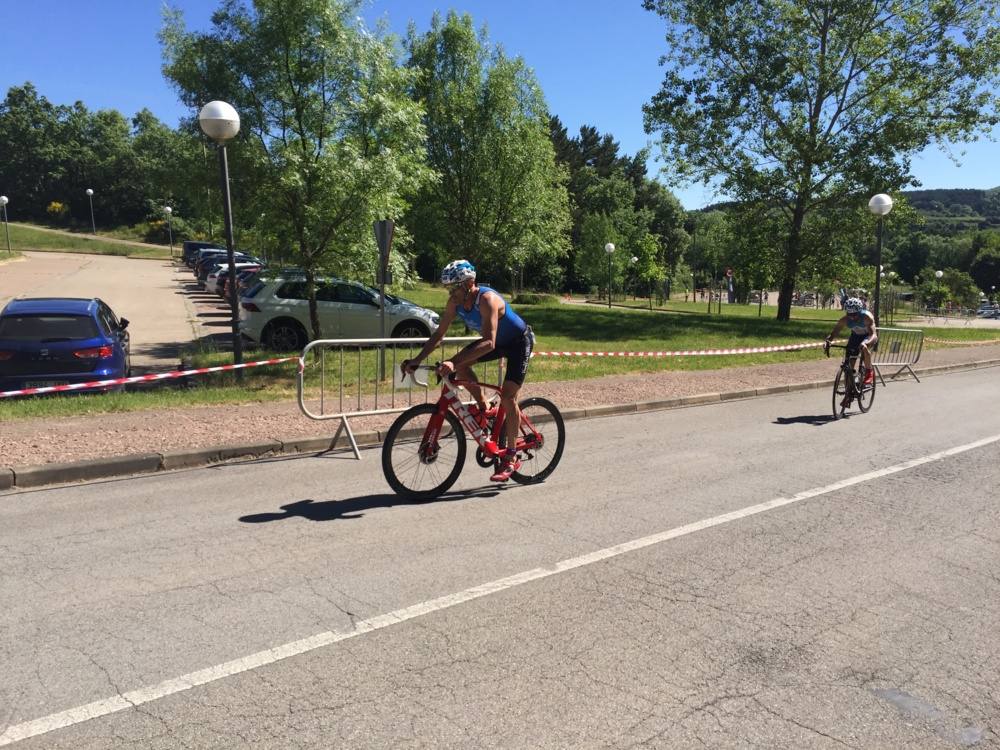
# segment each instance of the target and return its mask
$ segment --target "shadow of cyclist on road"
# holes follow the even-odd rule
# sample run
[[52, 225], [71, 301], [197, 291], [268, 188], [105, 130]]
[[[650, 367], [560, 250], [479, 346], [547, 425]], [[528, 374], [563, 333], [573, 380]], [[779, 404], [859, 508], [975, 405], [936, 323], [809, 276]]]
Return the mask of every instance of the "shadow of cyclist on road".
[[832, 415], [828, 414], [822, 415], [804, 415], [792, 417], [777, 417], [773, 423], [781, 425], [796, 424], [810, 424], [816, 426], [821, 426], [836, 421]]
[[311, 499], [306, 499], [281, 506], [282, 513], [260, 513], [240, 517], [239, 521], [246, 523], [263, 523], [299, 517], [312, 521], [351, 520], [363, 517], [365, 511], [374, 509], [427, 504], [438, 502], [448, 502], [496, 497], [503, 488], [487, 487], [470, 491], [447, 493], [437, 498], [425, 500], [408, 501], [394, 494], [367, 495], [341, 500], [316, 501]]

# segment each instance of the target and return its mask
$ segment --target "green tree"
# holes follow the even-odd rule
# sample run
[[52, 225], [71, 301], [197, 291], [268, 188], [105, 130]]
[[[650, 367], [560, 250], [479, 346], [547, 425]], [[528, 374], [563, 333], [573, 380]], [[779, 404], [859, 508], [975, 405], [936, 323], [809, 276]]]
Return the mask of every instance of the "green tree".
[[979, 251], [970, 269], [970, 275], [981, 290], [992, 295], [994, 288], [1000, 286], [1000, 234], [993, 234], [993, 239]]
[[647, 132], [660, 132], [662, 150], [680, 178], [714, 179], [738, 201], [780, 208], [784, 222], [778, 320], [788, 320], [792, 295], [803, 258], [803, 230], [807, 215], [821, 207], [863, 203], [874, 192], [895, 190], [914, 180], [909, 174], [911, 156], [934, 142], [969, 139], [1000, 121], [995, 85], [1000, 77], [1000, 50], [997, 34], [998, 0], [955, 0], [944, 3], [914, 4], [898, 0], [835, 1], [823, 3], [776, 0], [734, 3], [717, 0], [644, 0], [644, 6], [667, 20], [666, 74], [661, 90], [644, 109]]
[[549, 135], [547, 107], [533, 74], [521, 58], [507, 58], [499, 48], [490, 49], [486, 34], [476, 35], [471, 17], [450, 12], [445, 18], [435, 13], [429, 31], [419, 35], [412, 25], [407, 38], [408, 67], [417, 73], [411, 92], [425, 109], [427, 161], [441, 179], [424, 185], [414, 198], [407, 220], [422, 258], [422, 273], [435, 276], [445, 261], [464, 255], [476, 265], [482, 277], [506, 278], [509, 268], [529, 267], [542, 276], [552, 275], [544, 270], [566, 254], [568, 247], [569, 213], [565, 171], [558, 167]]
[[605, 246], [609, 242], [617, 246], [621, 244], [618, 231], [611, 217], [604, 213], [587, 213], [581, 222], [580, 237], [575, 256], [575, 267], [576, 277], [583, 286], [607, 289], [609, 285], [616, 286], [614, 279], [620, 275], [622, 264], [619, 256], [623, 254], [621, 248], [612, 254], [609, 261], [609, 254], [605, 252]]
[[689, 213], [687, 230], [691, 237], [691, 243], [686, 253], [687, 263], [695, 274], [695, 285], [716, 288], [718, 281], [726, 266], [733, 266], [733, 233], [729, 217], [723, 210], [706, 211], [694, 211]]
[[255, 0], [251, 7], [238, 0], [226, 0], [213, 16], [211, 33], [187, 32], [179, 11], [168, 11], [161, 34], [167, 76], [193, 111], [211, 99], [229, 100], [241, 115], [240, 142], [230, 150], [240, 161], [245, 220], [251, 224], [267, 209], [272, 230], [288, 238], [292, 260], [305, 270], [313, 337], [322, 336], [316, 308], [315, 281], [318, 274], [332, 270], [352, 277], [372, 278], [377, 255], [372, 229], [373, 220], [403, 216], [406, 194], [415, 192], [431, 175], [423, 160], [422, 108], [406, 95], [412, 74], [396, 64], [393, 39], [368, 31], [357, 22], [359, 3], [348, 0]]
[[45, 220], [47, 207], [53, 201], [68, 202], [68, 197], [58, 188], [65, 175], [71, 151], [65, 139], [63, 122], [66, 118], [67, 108], [54, 105], [38, 93], [32, 84], [26, 83], [22, 86], [11, 87], [0, 105], [0, 153], [4, 154], [0, 162], [0, 185], [12, 201], [8, 209], [11, 216]]
[[953, 268], [943, 269], [941, 279], [936, 278], [936, 271], [930, 266], [920, 273], [921, 278], [927, 280], [920, 283], [920, 298], [930, 307], [941, 307], [947, 302], [952, 302], [963, 308], [974, 308], [977, 304], [981, 293], [972, 278], [966, 273]]

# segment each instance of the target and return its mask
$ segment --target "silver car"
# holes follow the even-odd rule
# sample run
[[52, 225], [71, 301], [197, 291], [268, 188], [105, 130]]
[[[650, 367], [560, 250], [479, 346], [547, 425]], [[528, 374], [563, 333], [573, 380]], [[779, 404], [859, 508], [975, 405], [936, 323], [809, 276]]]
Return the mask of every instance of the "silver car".
[[[305, 280], [301, 277], [263, 279], [245, 292], [240, 301], [240, 331], [249, 340], [276, 351], [301, 350], [312, 337]], [[322, 336], [329, 339], [346, 338], [375, 338], [380, 336], [379, 291], [358, 283], [332, 278], [317, 280], [317, 306]], [[410, 337], [425, 338], [437, 329], [440, 319], [436, 313], [406, 300], [386, 293], [386, 330], [388, 335], [395, 338]]]

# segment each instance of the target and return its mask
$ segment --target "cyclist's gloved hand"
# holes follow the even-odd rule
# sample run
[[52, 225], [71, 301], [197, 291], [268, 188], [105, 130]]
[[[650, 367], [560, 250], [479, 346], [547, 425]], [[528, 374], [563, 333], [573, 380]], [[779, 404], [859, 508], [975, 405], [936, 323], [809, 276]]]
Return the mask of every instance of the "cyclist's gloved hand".
[[440, 364], [437, 368], [436, 372], [440, 377], [445, 378], [455, 371], [455, 367], [451, 361], [445, 361]]
[[401, 370], [404, 375], [413, 374], [418, 366], [419, 364], [419, 360], [415, 360], [406, 359], [401, 362], [400, 366]]

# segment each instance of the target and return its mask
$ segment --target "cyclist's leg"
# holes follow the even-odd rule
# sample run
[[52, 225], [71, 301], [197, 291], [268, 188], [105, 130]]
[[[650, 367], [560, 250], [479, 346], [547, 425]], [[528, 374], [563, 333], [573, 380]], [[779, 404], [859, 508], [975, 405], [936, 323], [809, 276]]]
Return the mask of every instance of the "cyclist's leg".
[[[481, 388], [477, 385], [478, 379], [472, 367], [479, 362], [494, 360], [499, 356], [494, 349], [494, 351], [469, 364], [456, 368], [456, 374], [459, 379], [470, 381], [470, 385], [465, 386], [481, 411], [485, 411], [485, 403]], [[463, 348], [462, 353], [479, 343], [478, 342], [474, 342]]]
[[520, 341], [503, 353], [507, 359], [507, 365], [504, 380], [501, 391], [501, 400], [506, 416], [506, 429], [507, 445], [511, 447], [516, 445], [520, 424], [520, 410], [518, 404], [518, 398], [520, 390], [526, 378], [529, 363], [534, 345], [534, 336], [529, 326]]
[[864, 347], [861, 349], [863, 361], [866, 373], [872, 372], [872, 352], [877, 349], [878, 343], [877, 336], [874, 341], [868, 346]]
[[519, 343], [502, 351], [508, 362], [500, 394], [502, 407], [504, 411], [505, 425], [506, 450], [498, 470], [491, 478], [494, 481], [506, 481], [520, 466], [515, 449], [520, 431], [521, 416], [518, 401], [519, 393], [527, 374], [528, 364], [534, 344], [534, 337], [529, 327]]
[[850, 336], [846, 345], [850, 367], [856, 372], [858, 371], [859, 359], [866, 368], [870, 365], [870, 360], [866, 351], [862, 349], [861, 344], [865, 339], [865, 335], [853, 333]]
[[480, 410], [486, 410], [485, 402], [482, 393], [482, 389], [477, 385], [478, 379], [472, 365], [466, 365], [456, 369], [456, 374], [459, 379], [469, 381], [464, 386], [469, 392], [475, 401]]

